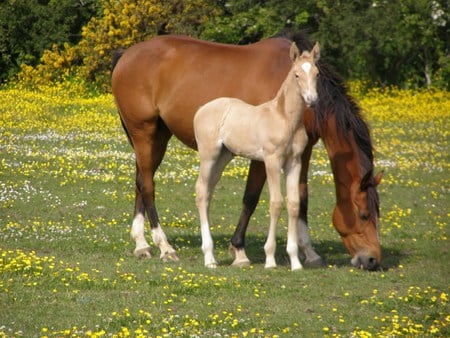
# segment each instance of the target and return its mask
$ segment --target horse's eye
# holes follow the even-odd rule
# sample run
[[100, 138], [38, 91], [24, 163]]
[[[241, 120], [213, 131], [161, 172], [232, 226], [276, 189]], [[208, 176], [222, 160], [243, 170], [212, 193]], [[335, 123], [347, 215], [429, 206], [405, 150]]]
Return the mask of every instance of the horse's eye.
[[298, 79], [299, 77], [300, 76], [296, 73], [294, 73], [295, 78]]
[[369, 213], [360, 213], [360, 217], [363, 221], [367, 221], [369, 218]]

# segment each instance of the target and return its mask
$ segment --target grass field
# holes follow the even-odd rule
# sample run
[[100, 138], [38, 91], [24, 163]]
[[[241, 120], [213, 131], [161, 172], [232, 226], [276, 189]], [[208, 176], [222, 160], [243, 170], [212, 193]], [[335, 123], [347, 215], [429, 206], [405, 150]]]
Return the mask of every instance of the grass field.
[[331, 214], [334, 203], [334, 185], [323, 145], [316, 146], [310, 171], [310, 217], [311, 235], [317, 251], [327, 259], [328, 266], [322, 269], [290, 272], [286, 252], [286, 213], [282, 217], [279, 229], [277, 257], [280, 267], [265, 271], [263, 245], [268, 227], [268, 195], [266, 190], [249, 227], [248, 254], [254, 265], [245, 269], [232, 268], [227, 247], [240, 211], [247, 161], [238, 158], [230, 164], [216, 190], [212, 208], [213, 231], [219, 268], [213, 271], [204, 268], [194, 191], [198, 165], [197, 154], [173, 139], [157, 178], [157, 206], [166, 232], [181, 257], [180, 264], [164, 264], [157, 257], [140, 261], [131, 254], [134, 248], [129, 236], [134, 196], [134, 162], [131, 149], [121, 128], [111, 95], [83, 98], [75, 89], [57, 86], [36, 91], [14, 88], [0, 90], [0, 337], [312, 337], [337, 337], [450, 336], [449, 292], [450, 288], [449, 248], [450, 182], [449, 132], [450, 128], [450, 93], [439, 91], [372, 90], [359, 99], [372, 130], [377, 169], [385, 172], [379, 189], [382, 215], [380, 235], [383, 249], [382, 271], [372, 273], [351, 268], [350, 258], [331, 223]]

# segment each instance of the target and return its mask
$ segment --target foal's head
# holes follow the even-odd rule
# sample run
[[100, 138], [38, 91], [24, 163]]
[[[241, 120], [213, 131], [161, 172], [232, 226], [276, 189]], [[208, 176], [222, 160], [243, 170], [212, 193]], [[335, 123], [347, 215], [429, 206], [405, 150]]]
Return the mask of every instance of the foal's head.
[[301, 55], [294, 41], [293, 42], [290, 49], [290, 56], [293, 63], [292, 71], [300, 89], [300, 92], [305, 102], [308, 107], [314, 105], [318, 98], [316, 87], [316, 83], [318, 71], [316, 64], [320, 56], [320, 47], [318, 41], [316, 43], [311, 51], [304, 51]]

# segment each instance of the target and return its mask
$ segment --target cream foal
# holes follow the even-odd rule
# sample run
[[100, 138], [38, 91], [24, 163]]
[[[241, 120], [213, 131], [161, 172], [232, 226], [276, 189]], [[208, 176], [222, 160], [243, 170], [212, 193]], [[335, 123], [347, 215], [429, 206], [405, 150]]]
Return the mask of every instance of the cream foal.
[[298, 233], [297, 224], [299, 216], [299, 179], [301, 167], [301, 156], [308, 140], [303, 123], [303, 115], [305, 104], [309, 106], [317, 100], [316, 81], [318, 70], [315, 64], [321, 54], [318, 42], [310, 52], [304, 51], [301, 55], [296, 45], [292, 42], [290, 54], [293, 64], [291, 69], [274, 99], [258, 106], [254, 106], [235, 98], [218, 98], [200, 107], [194, 118], [194, 127], [200, 160], [199, 176], [196, 185], [196, 201], [200, 216], [202, 240], [205, 266], [212, 268], [218, 267], [213, 252], [213, 241], [211, 235], [209, 221], [209, 205], [214, 188], [228, 162], [236, 155], [255, 160], [264, 161], [265, 165], [270, 196], [270, 224], [268, 237], [264, 246], [266, 257], [265, 268], [276, 267], [275, 255], [276, 243], [276, 226], [281, 212], [283, 200], [280, 183], [281, 169], [285, 172], [286, 182], [288, 225], [287, 252], [290, 258], [292, 271], [303, 268], [298, 257]]

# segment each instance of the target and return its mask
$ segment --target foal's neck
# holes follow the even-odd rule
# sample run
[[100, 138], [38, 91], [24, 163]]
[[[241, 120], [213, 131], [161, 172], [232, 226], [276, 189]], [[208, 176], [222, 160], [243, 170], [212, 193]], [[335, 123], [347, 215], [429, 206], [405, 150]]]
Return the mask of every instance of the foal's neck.
[[304, 104], [303, 99], [301, 95], [300, 90], [296, 82], [291, 70], [288, 75], [282, 84], [276, 96], [273, 101], [275, 102], [277, 111], [281, 114], [291, 123], [296, 127], [302, 118], [302, 113], [304, 109]]

